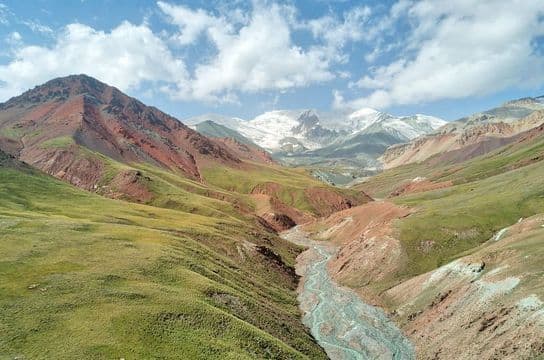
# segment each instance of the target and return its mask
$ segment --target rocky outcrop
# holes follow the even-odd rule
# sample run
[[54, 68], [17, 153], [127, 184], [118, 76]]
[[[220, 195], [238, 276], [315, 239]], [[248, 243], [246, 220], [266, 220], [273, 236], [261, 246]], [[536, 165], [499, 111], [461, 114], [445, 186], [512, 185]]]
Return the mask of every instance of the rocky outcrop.
[[[273, 221], [269, 224], [275, 228], [281, 230], [285, 230], [290, 227], [290, 222], [287, 217], [296, 224], [305, 224], [316, 217], [323, 217], [342, 210], [350, 208], [359, 204], [368, 202], [373, 200], [368, 196], [362, 192], [357, 196], [350, 196], [342, 193], [333, 188], [319, 187], [309, 187], [303, 190], [303, 195], [314, 209], [313, 215], [296, 209], [292, 206], [288, 205], [279, 198], [279, 194], [283, 191], [282, 185], [274, 182], [265, 182], [254, 187], [251, 192], [254, 200], [258, 202], [257, 213], [262, 218]], [[302, 194], [292, 194], [293, 199]]]
[[297, 225], [295, 221], [287, 215], [282, 213], [271, 212], [267, 212], [260, 215], [260, 217], [267, 225], [271, 227], [274, 231], [279, 232], [289, 229]]
[[351, 208], [356, 205], [372, 201], [371, 197], [360, 191], [359, 198], [350, 198], [337, 192], [330, 188], [318, 187], [310, 187], [305, 189], [306, 196], [316, 211], [321, 217], [330, 215], [336, 212]]

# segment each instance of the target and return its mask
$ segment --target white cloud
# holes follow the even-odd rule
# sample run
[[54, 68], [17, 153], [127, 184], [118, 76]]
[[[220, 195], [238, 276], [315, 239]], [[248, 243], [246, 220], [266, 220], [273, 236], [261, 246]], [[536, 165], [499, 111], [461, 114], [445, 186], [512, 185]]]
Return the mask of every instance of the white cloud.
[[[159, 3], [160, 8], [168, 14], [172, 22], [180, 27], [179, 40], [184, 44], [194, 39], [205, 30], [203, 24], [208, 24], [206, 32], [208, 38], [216, 49], [218, 53], [209, 60], [197, 65], [191, 81], [192, 87], [190, 97], [197, 99], [231, 101], [235, 100], [237, 92], [255, 92], [267, 90], [278, 90], [303, 86], [332, 79], [334, 75], [330, 70], [331, 61], [325, 48], [321, 47], [311, 47], [304, 49], [293, 43], [291, 35], [294, 12], [293, 7], [276, 4], [264, 4], [255, 2], [246, 24], [234, 24], [221, 17], [216, 17], [199, 10], [193, 11], [184, 7]], [[188, 94], [185, 90], [177, 97], [186, 98]], [[191, 14], [194, 20], [190, 24], [186, 17]], [[175, 96], [175, 89], [170, 89]]]
[[[255, 0], [249, 8], [236, 5], [223, 5], [212, 12], [158, 0], [157, 5], [166, 20], [177, 28], [173, 34], [163, 29], [156, 35], [146, 22], [137, 26], [126, 21], [110, 31], [103, 31], [81, 24], [70, 24], [59, 30], [54, 30], [36, 21], [17, 20], [18, 24], [23, 25], [36, 32], [52, 36], [54, 41], [51, 45], [32, 46], [14, 38], [7, 39], [12, 59], [6, 65], [0, 65], [0, 101], [12, 96], [30, 87], [54, 77], [75, 73], [86, 73], [123, 90], [138, 88], [144, 82], [153, 82], [153, 93], [162, 92], [175, 99], [217, 102], [237, 102], [239, 93], [278, 92], [349, 76], [349, 72], [333, 67], [349, 58], [342, 49], [350, 42], [360, 41], [364, 36], [362, 26], [371, 14], [368, 7], [357, 7], [337, 17], [329, 14], [309, 22], [299, 21], [296, 8], [292, 5]], [[293, 31], [310, 31], [314, 40], [302, 46], [293, 41]], [[201, 58], [191, 59], [191, 73], [185, 66], [186, 54], [207, 54]], [[9, 9], [0, 6], [0, 15]]]
[[179, 27], [179, 33], [176, 33], [173, 38], [181, 45], [188, 45], [194, 42], [203, 32], [207, 31], [211, 33], [219, 31], [224, 32], [229, 32], [231, 29], [231, 25], [223, 18], [214, 16], [202, 9], [193, 10], [183, 5], [172, 5], [163, 1], [159, 1], [157, 4], [163, 13], [167, 15], [169, 21]]
[[0, 25], [4, 25], [6, 26], [10, 24], [9, 17], [12, 15], [8, 7], [4, 4], [0, 3]]
[[24, 21], [20, 21], [25, 25], [32, 31], [36, 33], [39, 33], [47, 35], [51, 35], [54, 33], [53, 29], [48, 26], [42, 24], [38, 21], [32, 20], [22, 20]]
[[[544, 3], [540, 0], [429, 0], [414, 2], [401, 0], [383, 21], [383, 28], [390, 28], [397, 19], [404, 18], [412, 25], [396, 58], [388, 64], [374, 68], [357, 82], [358, 87], [372, 90], [367, 96], [346, 102], [351, 107], [369, 106], [382, 108], [397, 104], [410, 104], [488, 94], [510, 87], [537, 85], [544, 83], [544, 57], [535, 47], [535, 39], [544, 35]], [[397, 32], [395, 36], [402, 37], [403, 33]]]
[[127, 90], [139, 87], [143, 81], [175, 83], [178, 88], [187, 88], [187, 75], [183, 61], [174, 57], [166, 45], [145, 25], [136, 25], [124, 22], [109, 32], [98, 31], [88, 26], [76, 23], [68, 25], [56, 38], [53, 46], [29, 46], [21, 45], [13, 49], [14, 57], [8, 64], [0, 66], [0, 100], [4, 100], [26, 89], [55, 77], [71, 74], [86, 73], [123, 90]]
[[336, 16], [332, 14], [319, 18], [308, 21], [304, 26], [308, 28], [315, 37], [324, 39], [329, 46], [336, 48], [340, 48], [346, 45], [348, 41], [361, 41], [365, 35], [363, 26], [370, 17], [372, 12], [368, 6], [356, 7], [348, 11], [343, 14], [343, 19], [340, 19]]

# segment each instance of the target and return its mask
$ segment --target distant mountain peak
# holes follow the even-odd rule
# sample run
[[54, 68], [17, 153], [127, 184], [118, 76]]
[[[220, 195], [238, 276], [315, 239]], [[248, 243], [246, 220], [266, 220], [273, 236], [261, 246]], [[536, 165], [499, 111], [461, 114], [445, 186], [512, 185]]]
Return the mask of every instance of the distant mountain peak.
[[297, 122], [300, 124], [292, 129], [294, 133], [298, 133], [311, 130], [313, 128], [317, 125], [319, 124], [319, 118], [315, 111], [313, 110], [306, 110], [300, 114], [297, 119]]
[[514, 106], [522, 106], [533, 105], [542, 106], [544, 103], [544, 94], [543, 96], [533, 97], [526, 97], [508, 101], [502, 104], [503, 107]]

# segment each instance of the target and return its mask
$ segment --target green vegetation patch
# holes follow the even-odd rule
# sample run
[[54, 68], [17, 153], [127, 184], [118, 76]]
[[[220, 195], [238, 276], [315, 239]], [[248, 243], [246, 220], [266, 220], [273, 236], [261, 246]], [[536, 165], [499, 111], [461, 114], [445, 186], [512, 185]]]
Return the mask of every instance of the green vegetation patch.
[[408, 254], [408, 266], [403, 276], [412, 276], [435, 268], [451, 260], [461, 253], [474, 248], [492, 237], [497, 231], [516, 222], [521, 218], [544, 212], [544, 168], [541, 163], [531, 165], [495, 176], [445, 189], [410, 195], [394, 199], [397, 203], [417, 208], [417, 213], [399, 222], [400, 238]]
[[40, 146], [45, 149], [54, 148], [65, 148], [75, 144], [75, 142], [73, 138], [69, 136], [61, 136], [63, 137], [58, 137], [47, 140], [41, 143]]
[[79, 190], [52, 178], [33, 171], [26, 173], [5, 165], [0, 168], [0, 296], [0, 358], [48, 358], [63, 359], [86, 358], [106, 359], [121, 358], [282, 359], [327, 358], [301, 324], [296, 299], [295, 280], [275, 264], [253, 250], [255, 245], [268, 246], [288, 264], [293, 264], [300, 249], [271, 234], [261, 232], [253, 223], [242, 218], [205, 216], [195, 213], [112, 200]]

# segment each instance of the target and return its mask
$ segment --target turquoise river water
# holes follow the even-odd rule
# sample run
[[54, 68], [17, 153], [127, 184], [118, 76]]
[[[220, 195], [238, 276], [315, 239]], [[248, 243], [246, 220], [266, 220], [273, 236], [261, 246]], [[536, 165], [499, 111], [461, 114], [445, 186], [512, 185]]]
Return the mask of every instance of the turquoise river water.
[[297, 273], [302, 276], [302, 282], [299, 288], [299, 304], [304, 314], [303, 321], [310, 330], [315, 339], [323, 348], [331, 359], [403, 359], [415, 359], [414, 350], [411, 343], [381, 309], [367, 304], [351, 290], [335, 283], [327, 271], [327, 262], [336, 254], [336, 248], [325, 243], [312, 240], [300, 228], [295, 228], [282, 234], [282, 238], [309, 248], [297, 258]]

